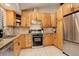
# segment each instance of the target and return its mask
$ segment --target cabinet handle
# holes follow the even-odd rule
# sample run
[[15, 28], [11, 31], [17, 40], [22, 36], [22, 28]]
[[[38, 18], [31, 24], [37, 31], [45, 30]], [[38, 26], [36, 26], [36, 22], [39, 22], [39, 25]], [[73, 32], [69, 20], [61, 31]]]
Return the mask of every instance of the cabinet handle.
[[18, 43], [18, 47], [20, 45], [19, 41]]
[[71, 11], [74, 11], [74, 8], [71, 8]]

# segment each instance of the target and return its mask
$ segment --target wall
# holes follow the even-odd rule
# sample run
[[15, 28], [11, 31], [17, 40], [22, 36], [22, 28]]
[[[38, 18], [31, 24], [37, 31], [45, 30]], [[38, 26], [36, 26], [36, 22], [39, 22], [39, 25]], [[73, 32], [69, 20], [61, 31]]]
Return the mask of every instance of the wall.
[[55, 5], [51, 5], [40, 7], [33, 8], [29, 9], [25, 9], [28, 11], [34, 11], [47, 13], [55, 13], [58, 9], [60, 6], [61, 5], [57, 4], [54, 6]]
[[54, 6], [50, 5], [45, 7], [39, 7], [38, 10], [40, 12], [51, 13], [55, 13], [58, 9], [60, 5], [58, 4]]
[[[2, 16], [2, 21], [0, 22], [0, 25], [2, 24], [2, 26], [6, 26], [6, 10], [4, 9], [0, 6], [0, 11], [2, 12], [0, 13], [0, 20]], [[3, 23], [3, 24], [2, 23]], [[3, 28], [3, 27], [2, 27]]]

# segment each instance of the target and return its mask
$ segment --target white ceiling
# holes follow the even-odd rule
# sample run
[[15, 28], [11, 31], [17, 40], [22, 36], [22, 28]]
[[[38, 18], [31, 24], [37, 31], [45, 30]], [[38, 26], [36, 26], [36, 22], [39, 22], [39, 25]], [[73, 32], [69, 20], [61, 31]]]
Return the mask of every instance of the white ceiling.
[[[21, 14], [21, 10], [27, 9], [38, 8], [45, 8], [43, 7], [48, 8], [51, 6], [51, 8], [55, 10], [56, 9], [60, 6], [59, 5], [58, 3], [8, 3], [12, 6], [6, 6], [4, 2], [3, 4], [1, 4], [5, 9], [14, 10], [16, 13]], [[53, 11], [53, 10], [52, 9], [52, 11]]]
[[50, 6], [54, 7], [60, 4], [54, 3], [21, 3], [19, 4], [21, 9], [23, 10], [24, 9], [37, 8], [41, 7]]

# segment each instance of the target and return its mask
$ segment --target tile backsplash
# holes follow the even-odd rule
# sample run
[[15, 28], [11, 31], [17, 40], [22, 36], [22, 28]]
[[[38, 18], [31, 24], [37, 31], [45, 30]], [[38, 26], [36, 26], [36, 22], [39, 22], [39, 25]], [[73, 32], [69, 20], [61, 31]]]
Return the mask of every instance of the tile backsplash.
[[52, 28], [45, 28], [43, 29], [44, 33], [54, 33], [54, 29]]
[[29, 33], [29, 29], [27, 28], [15, 27], [16, 28], [10, 27], [4, 27], [4, 34], [8, 36], [11, 36], [19, 34], [28, 34]]
[[[4, 27], [4, 34], [8, 36], [12, 36], [20, 34], [29, 34], [29, 28], [18, 27], [12, 28], [14, 27]], [[54, 33], [54, 29], [52, 28], [45, 28], [43, 29], [44, 33]]]

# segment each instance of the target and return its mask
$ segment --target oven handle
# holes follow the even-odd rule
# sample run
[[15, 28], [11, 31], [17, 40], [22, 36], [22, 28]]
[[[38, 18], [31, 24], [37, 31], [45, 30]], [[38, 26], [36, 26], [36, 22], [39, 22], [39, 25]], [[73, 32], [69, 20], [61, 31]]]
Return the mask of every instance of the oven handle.
[[44, 37], [42, 36], [32, 36], [35, 37]]

